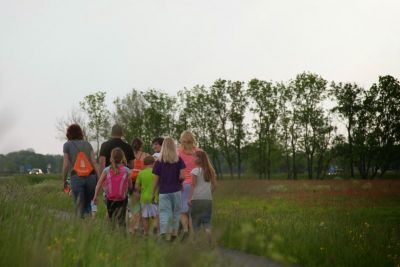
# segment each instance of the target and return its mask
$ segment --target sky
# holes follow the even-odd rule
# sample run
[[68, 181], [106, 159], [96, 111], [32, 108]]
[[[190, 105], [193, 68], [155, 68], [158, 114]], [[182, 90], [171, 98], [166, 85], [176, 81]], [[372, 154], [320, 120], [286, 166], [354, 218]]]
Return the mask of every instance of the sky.
[[101, 0], [83, 1], [0, 0], [0, 154], [32, 147], [37, 153], [50, 154], [62, 154], [63, 140], [58, 139], [55, 125], [58, 118], [67, 116], [73, 108], [77, 107], [85, 95], [101, 90], [107, 92], [107, 103], [112, 111], [112, 101], [117, 97], [123, 97], [133, 88], [141, 90], [156, 88], [174, 95], [179, 90], [199, 84], [210, 85], [218, 78], [247, 81], [253, 78], [277, 81], [286, 81], [305, 71], [317, 73], [329, 81], [355, 82], [368, 89], [377, 80], [379, 75], [392, 75], [400, 79], [400, 0], [241, 0], [187, 0], [105, 1]]

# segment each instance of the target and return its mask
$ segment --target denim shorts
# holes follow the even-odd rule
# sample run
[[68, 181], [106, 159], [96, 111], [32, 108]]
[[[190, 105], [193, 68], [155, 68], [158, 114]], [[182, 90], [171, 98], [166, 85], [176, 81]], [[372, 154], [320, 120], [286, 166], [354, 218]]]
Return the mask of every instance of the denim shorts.
[[191, 215], [193, 225], [193, 229], [196, 231], [203, 227], [206, 229], [211, 229], [212, 206], [212, 200], [192, 200]]

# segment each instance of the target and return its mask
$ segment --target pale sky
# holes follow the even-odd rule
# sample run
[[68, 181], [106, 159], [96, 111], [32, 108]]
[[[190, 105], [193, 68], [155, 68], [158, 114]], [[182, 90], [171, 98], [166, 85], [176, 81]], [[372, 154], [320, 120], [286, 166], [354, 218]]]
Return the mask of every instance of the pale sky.
[[329, 81], [356, 82], [367, 88], [381, 75], [390, 74], [400, 79], [400, 0], [394, 0], [244, 0], [240, 1], [224, 0], [106, 1], [82, 1], [0, 0], [0, 154], [23, 149], [32, 148], [39, 153], [61, 154], [63, 141], [57, 140], [55, 126], [57, 118], [67, 115], [85, 95], [100, 90], [106, 90], [110, 109], [114, 98], [127, 94], [133, 88], [139, 89], [156, 88], [174, 94], [181, 89], [199, 84], [210, 85], [218, 78], [247, 81], [253, 78], [278, 81], [286, 81], [302, 71], [311, 71], [319, 74]]

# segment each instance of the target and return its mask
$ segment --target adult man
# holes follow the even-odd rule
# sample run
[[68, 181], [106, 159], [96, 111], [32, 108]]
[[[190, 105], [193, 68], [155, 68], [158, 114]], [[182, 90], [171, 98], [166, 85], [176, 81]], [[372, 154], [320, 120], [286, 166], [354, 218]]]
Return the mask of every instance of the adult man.
[[111, 135], [111, 139], [105, 142], [101, 145], [99, 161], [100, 165], [100, 173], [102, 172], [104, 168], [110, 165], [110, 160], [111, 152], [114, 148], [118, 147], [122, 149], [125, 155], [128, 165], [129, 169], [130, 167], [131, 169], [134, 158], [134, 155], [132, 147], [121, 139], [123, 135], [122, 127], [117, 124], [115, 124], [112, 128]]

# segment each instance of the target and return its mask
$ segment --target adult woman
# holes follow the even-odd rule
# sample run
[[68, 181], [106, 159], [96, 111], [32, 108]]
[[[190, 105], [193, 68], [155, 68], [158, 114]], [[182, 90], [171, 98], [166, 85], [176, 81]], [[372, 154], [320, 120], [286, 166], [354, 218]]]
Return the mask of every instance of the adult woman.
[[95, 191], [96, 184], [99, 174], [95, 158], [93, 149], [90, 143], [84, 140], [83, 139], [83, 132], [81, 128], [78, 124], [73, 124], [68, 127], [66, 135], [68, 141], [63, 146], [64, 159], [63, 162], [63, 170], [64, 188], [66, 185], [67, 173], [70, 172], [72, 194], [76, 207], [76, 211], [82, 219], [87, 215], [91, 215], [91, 201], [93, 198]]
[[189, 214], [189, 208], [188, 204], [189, 198], [189, 194], [192, 183], [191, 171], [196, 167], [195, 159], [195, 152], [200, 150], [196, 145], [196, 141], [194, 136], [191, 132], [187, 131], [183, 131], [180, 137], [180, 145], [178, 149], [178, 154], [180, 158], [184, 161], [186, 167], [183, 172], [184, 172], [184, 176], [185, 180], [183, 182], [182, 196], [181, 222], [183, 230], [183, 234], [182, 239], [185, 239], [188, 235], [189, 228], [191, 228], [191, 224]]

